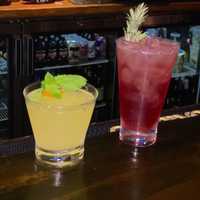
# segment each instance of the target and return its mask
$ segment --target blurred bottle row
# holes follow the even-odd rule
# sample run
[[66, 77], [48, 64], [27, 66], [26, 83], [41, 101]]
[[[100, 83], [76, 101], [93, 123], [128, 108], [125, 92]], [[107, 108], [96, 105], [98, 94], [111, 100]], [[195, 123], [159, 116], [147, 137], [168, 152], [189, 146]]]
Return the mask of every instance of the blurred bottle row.
[[[76, 73], [84, 75], [88, 80], [92, 84], [98, 89], [99, 93], [94, 121], [108, 120], [113, 113], [117, 113], [118, 105], [114, 102], [118, 100], [117, 93], [117, 79], [115, 78], [116, 72], [116, 66], [114, 61], [115, 41], [119, 35], [112, 34], [88, 33], [80, 33], [66, 34], [51, 33], [47, 34], [43, 34], [31, 35], [30, 37], [33, 42], [33, 50], [30, 54], [34, 63], [32, 67], [34, 72], [33, 73], [36, 80], [42, 79], [47, 70], [53, 73]], [[200, 26], [181, 26], [171, 27], [163, 27], [146, 29], [147, 34], [161, 37], [173, 40], [180, 43], [180, 49], [178, 59], [173, 71], [173, 77], [170, 85], [165, 104], [165, 108], [179, 107], [199, 103], [199, 78], [200, 54]], [[6, 49], [5, 38], [0, 41], [0, 115], [1, 113], [1, 108], [5, 110], [5, 105], [7, 105], [8, 88], [9, 84], [8, 67], [7, 56], [8, 49]], [[113, 52], [112, 56], [109, 52]]]
[[147, 34], [152, 36], [156, 36], [164, 38], [170, 39], [179, 43], [180, 43], [180, 48], [178, 57], [176, 65], [174, 67], [174, 73], [180, 72], [184, 72], [186, 70], [185, 67], [186, 66], [190, 67], [197, 70], [200, 60], [200, 26], [191, 26], [193, 27], [185, 28], [185, 27], [181, 29], [177, 28], [168, 28], [164, 27], [158, 28], [150, 28], [146, 30]]
[[180, 43], [180, 48], [176, 64], [173, 69], [172, 81], [171, 81], [168, 94], [166, 100], [165, 104], [165, 108], [179, 107], [182, 106], [194, 104], [199, 102], [198, 91], [199, 90], [198, 85], [199, 78], [200, 56], [200, 26], [192, 26], [188, 27], [184, 26], [185, 27], [171, 27], [165, 28], [167, 27], [152, 28], [146, 29], [146, 33], [151, 36], [156, 36], [172, 40]]
[[34, 62], [36, 67], [42, 67], [46, 65], [72, 64], [83, 62], [90, 60], [98, 59], [106, 57], [106, 41], [105, 37], [95, 33], [93, 34], [84, 34], [80, 35], [76, 34], [64, 34], [58, 35], [54, 34], [48, 35], [38, 35], [34, 37]]

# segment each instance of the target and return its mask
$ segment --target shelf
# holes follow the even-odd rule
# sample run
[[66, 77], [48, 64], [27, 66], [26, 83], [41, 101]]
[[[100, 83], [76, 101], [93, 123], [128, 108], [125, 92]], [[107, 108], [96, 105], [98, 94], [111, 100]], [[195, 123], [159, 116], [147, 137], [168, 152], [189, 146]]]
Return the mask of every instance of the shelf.
[[9, 73], [6, 71], [4, 72], [0, 72], [0, 75], [7, 75]]
[[97, 103], [95, 107], [95, 109], [100, 109], [106, 106], [107, 105], [106, 102], [101, 102], [103, 103]]
[[175, 73], [172, 74], [172, 78], [179, 78], [187, 76], [192, 76], [197, 75], [197, 71], [194, 69], [188, 66], [188, 64], [184, 66], [184, 71], [183, 72]]
[[84, 66], [82, 67], [87, 66], [101, 64], [105, 64], [111, 62], [107, 59], [96, 59], [96, 60], [85, 62], [83, 62], [75, 64], [60, 65], [56, 66], [48, 66], [40, 68], [36, 68], [33, 70], [38, 71], [45, 71], [49, 70], [62, 69], [74, 67], [79, 67]]
[[[60, 17], [68, 15], [76, 16], [81, 14], [79, 13], [83, 13], [83, 15], [107, 13], [112, 14], [126, 12], [135, 5], [135, 3], [129, 4], [131, 3], [123, 3], [123, 0], [119, 4], [117, 0], [116, 3], [102, 4], [97, 3], [86, 5], [74, 4], [69, 0], [64, 0], [52, 3], [46, 4], [40, 4], [39, 6], [36, 4], [25, 4], [21, 1], [16, 2], [12, 2], [12, 4], [8, 6], [0, 6], [0, 16], [1, 20], [5, 19], [28, 18], [48, 17], [55, 16]], [[150, 6], [151, 13], [156, 14], [161, 13], [165, 13], [185, 12], [189, 13], [193, 12], [199, 12], [200, 8], [200, 2], [175, 2], [163, 1], [165, 2], [152, 4]]]

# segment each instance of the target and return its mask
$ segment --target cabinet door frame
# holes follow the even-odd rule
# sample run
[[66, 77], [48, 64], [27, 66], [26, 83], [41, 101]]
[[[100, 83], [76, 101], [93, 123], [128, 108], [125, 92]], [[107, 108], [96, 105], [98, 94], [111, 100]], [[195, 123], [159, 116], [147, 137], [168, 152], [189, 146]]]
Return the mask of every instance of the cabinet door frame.
[[16, 43], [20, 44], [21, 48], [22, 46], [21, 34], [22, 32], [22, 27], [20, 23], [12, 21], [8, 21], [4, 22], [0, 21], [1, 32], [0, 33], [0, 37], [4, 38], [5, 37], [8, 56], [7, 60], [8, 74], [8, 133], [6, 133], [6, 137], [8, 138], [12, 138], [16, 136], [18, 131], [16, 125], [21, 123], [20, 122], [20, 117], [17, 116], [19, 116], [20, 110], [15, 109], [20, 107], [18, 103], [18, 92], [21, 87], [20, 83], [19, 78], [17, 74], [20, 69], [21, 61], [22, 58], [21, 51], [17, 51], [15, 47]]

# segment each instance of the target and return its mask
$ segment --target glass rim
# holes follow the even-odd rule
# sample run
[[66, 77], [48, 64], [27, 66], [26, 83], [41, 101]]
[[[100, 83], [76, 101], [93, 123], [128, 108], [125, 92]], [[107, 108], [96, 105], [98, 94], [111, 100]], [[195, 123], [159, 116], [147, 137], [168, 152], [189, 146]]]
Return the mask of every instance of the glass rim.
[[[166, 51], [164, 51], [159, 48], [160, 52], [153, 52], [152, 50], [156, 51], [154, 50], [157, 48], [151, 49], [147, 47], [149, 46], [145, 45], [142, 46], [140, 42], [129, 41], [125, 40], [125, 37], [123, 36], [121, 37], [120, 37], [116, 39], [116, 42], [119, 46], [119, 43], [121, 43], [127, 46], [128, 49], [130, 46], [130, 49], [133, 48], [132, 50], [134, 50], [136, 52], [143, 52], [149, 54], [159, 54], [164, 52], [166, 53]], [[180, 49], [180, 44], [178, 42], [171, 40], [167, 38], [163, 38], [156, 36], [147, 36], [147, 39], [155, 39], [159, 41], [160, 42], [166, 42], [165, 45], [167, 45], [167, 46], [172, 48], [176, 48]], [[139, 47], [139, 51], [138, 49], [135, 49], [135, 47]], [[168, 55], [170, 53], [168, 52], [167, 52]]]
[[[167, 39], [169, 38], [164, 38], [157, 36], [148, 36], [148, 34], [146, 38], [151, 39], [156, 39], [160, 41], [166, 41], [171, 43], [169, 44], [179, 45], [179, 42], [173, 40]], [[122, 36], [116, 39], [118, 41], [122, 41], [127, 43], [140, 44], [140, 42], [131, 41], [127, 41], [124, 36]]]
[[[26, 90], [30, 89], [30, 88], [41, 84], [41, 81], [37, 81], [32, 83], [31, 83], [26, 86], [25, 87], [23, 90], [23, 95], [25, 99], [25, 101], [33, 102], [34, 103], [40, 105], [44, 105], [49, 108], [55, 108], [59, 109], [64, 108], [68, 109], [69, 108], [75, 108], [79, 106], [83, 106], [88, 105], [95, 102], [98, 96], [98, 91], [93, 85], [88, 83], [82, 88], [80, 88], [90, 93], [91, 95], [92, 93], [93, 99], [83, 103], [72, 105], [59, 104], [55, 105], [42, 102], [42, 103], [35, 100], [33, 100], [28, 97], [28, 95], [30, 91], [29, 92]], [[86, 90], [86, 87], [91, 88], [94, 92], [95, 93], [89, 92], [91, 91]], [[35, 89], [31, 90], [32, 91]]]

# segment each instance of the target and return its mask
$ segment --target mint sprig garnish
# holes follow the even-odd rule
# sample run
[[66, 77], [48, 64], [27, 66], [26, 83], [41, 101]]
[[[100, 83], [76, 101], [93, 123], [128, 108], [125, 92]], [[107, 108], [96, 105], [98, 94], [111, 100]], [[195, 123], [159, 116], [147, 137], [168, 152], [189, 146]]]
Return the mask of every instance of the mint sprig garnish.
[[86, 85], [87, 81], [87, 79], [82, 76], [78, 75], [71, 75], [73, 74], [65, 75], [59, 75], [53, 76], [51, 73], [47, 72], [45, 76], [43, 81], [41, 82], [41, 86], [43, 94], [48, 94], [48, 96], [52, 96], [57, 98], [61, 98], [62, 96], [63, 91], [74, 91], [78, 90]]
[[54, 84], [47, 84], [45, 87], [45, 91], [46, 91], [52, 96], [56, 97], [57, 98], [61, 98], [62, 94], [60, 88], [59, 89], [58, 85]]
[[47, 84], [54, 84], [55, 83], [55, 79], [53, 75], [51, 73], [47, 72], [44, 78], [44, 82]]
[[77, 90], [86, 85], [87, 81], [83, 76], [77, 75], [57, 75], [55, 78], [56, 81], [58, 85], [62, 86], [64, 90]]

